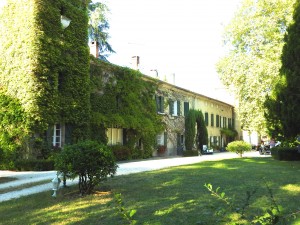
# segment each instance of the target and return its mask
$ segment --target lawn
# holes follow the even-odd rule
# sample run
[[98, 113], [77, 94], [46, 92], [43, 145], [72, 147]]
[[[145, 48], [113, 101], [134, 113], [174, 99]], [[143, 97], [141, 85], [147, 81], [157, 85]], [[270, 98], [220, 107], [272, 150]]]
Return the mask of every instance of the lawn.
[[[51, 191], [0, 203], [0, 224], [11, 225], [44, 224], [100, 224], [107, 225], [130, 224], [122, 218], [117, 209], [118, 205], [115, 200], [114, 194], [121, 193], [126, 213], [133, 209], [138, 210], [133, 217], [138, 224], [149, 225], [179, 225], [184, 224], [188, 225], [199, 224], [211, 225], [218, 224], [231, 224], [235, 221], [241, 224], [249, 224], [239, 218], [238, 214], [227, 210], [224, 216], [220, 211], [226, 207], [224, 203], [212, 196], [203, 184], [209, 183], [213, 185], [213, 189], [220, 187], [219, 193], [225, 191], [225, 196], [230, 197], [229, 201], [235, 202], [235, 208], [242, 209], [246, 202], [247, 192], [256, 191], [249, 201], [250, 205], [245, 211], [246, 217], [251, 218], [262, 215], [264, 211], [272, 206], [272, 200], [282, 207], [281, 212], [286, 215], [300, 210], [300, 162], [286, 162], [263, 158], [246, 158], [197, 163], [197, 164], [175, 167], [156, 171], [113, 177], [102, 183], [93, 195], [83, 197], [79, 197], [76, 186], [60, 190], [57, 198], [51, 197]], [[300, 224], [300, 219], [297, 218], [284, 223], [293, 225]]]

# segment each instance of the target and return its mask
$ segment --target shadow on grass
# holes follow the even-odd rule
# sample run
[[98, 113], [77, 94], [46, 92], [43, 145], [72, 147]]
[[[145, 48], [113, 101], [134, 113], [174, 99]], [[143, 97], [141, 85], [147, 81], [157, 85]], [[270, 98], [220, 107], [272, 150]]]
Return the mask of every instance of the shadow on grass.
[[[272, 190], [277, 203], [283, 206], [283, 212], [287, 214], [298, 209], [300, 182], [299, 174], [300, 168], [300, 162], [288, 162], [276, 161], [271, 158], [243, 158], [226, 160], [206, 162], [176, 167], [155, 171], [119, 176], [109, 179], [100, 185], [106, 189], [94, 195], [82, 197], [77, 196], [76, 186], [62, 191], [67, 195], [60, 192], [57, 199], [51, 197], [51, 191], [2, 203], [0, 207], [1, 220], [0, 224], [111, 224], [124, 224], [115, 208], [114, 193], [122, 193], [124, 207], [128, 209], [137, 209], [135, 217], [139, 224], [155, 224], [159, 225], [178, 224], [225, 224], [214, 214], [223, 203], [214, 199], [203, 185], [210, 182], [214, 187], [219, 187], [229, 196], [234, 198], [237, 205], [243, 205], [247, 191], [258, 190], [249, 208], [249, 216], [258, 215], [270, 205], [270, 200], [263, 179], [265, 179]], [[231, 220], [237, 219], [236, 214], [230, 214]]]

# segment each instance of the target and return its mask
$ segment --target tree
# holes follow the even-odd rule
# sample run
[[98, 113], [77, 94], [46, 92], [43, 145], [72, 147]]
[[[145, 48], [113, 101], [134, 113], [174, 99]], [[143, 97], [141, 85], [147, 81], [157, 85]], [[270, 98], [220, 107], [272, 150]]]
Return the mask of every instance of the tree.
[[108, 7], [103, 3], [98, 2], [96, 3], [90, 3], [88, 7], [89, 22], [88, 27], [89, 38], [92, 40], [97, 41], [99, 45], [99, 55], [104, 59], [106, 59], [107, 55], [107, 51], [109, 53], [113, 53], [115, 52], [112, 48], [108, 41], [109, 37], [109, 35], [107, 31], [108, 30], [110, 26], [109, 25], [107, 16], [106, 16], [109, 11]]
[[284, 41], [284, 37], [287, 28], [292, 20], [292, 13], [295, 0], [244, 0], [241, 6], [228, 26], [226, 27], [224, 39], [228, 49], [227, 55], [220, 60], [217, 65], [217, 69], [221, 80], [234, 94], [238, 102], [237, 110], [243, 129], [248, 130], [262, 132], [266, 130], [265, 110], [264, 103], [267, 97], [271, 92], [279, 81], [279, 70], [281, 66], [280, 58]]
[[300, 134], [300, 66], [300, 55], [299, 51], [300, 47], [300, 5], [298, 1], [293, 16], [294, 20], [288, 29], [287, 35], [285, 37], [285, 44], [283, 48], [282, 58], [282, 65], [280, 72], [281, 79], [274, 90], [266, 103], [267, 109], [267, 120], [269, 125], [270, 131], [278, 136], [283, 136], [286, 138], [293, 138]]
[[241, 157], [243, 156], [244, 152], [249, 151], [251, 151], [252, 147], [251, 144], [248, 143], [243, 141], [234, 141], [229, 143], [226, 149], [227, 150], [231, 152], [235, 152], [236, 153]]
[[[185, 123], [185, 138], [186, 136], [185, 145], [187, 150], [192, 150], [196, 140], [196, 142], [197, 148], [202, 151], [203, 149], [203, 145], [207, 145], [208, 141], [208, 135], [202, 112], [198, 110], [190, 110], [186, 118]], [[197, 126], [197, 131], [196, 129]]]
[[98, 144], [97, 142], [89, 141], [84, 141], [73, 145], [69, 145], [65, 146], [59, 154], [56, 159], [55, 165], [58, 171], [62, 172], [66, 174], [72, 178], [79, 177], [79, 190], [82, 195], [91, 193], [96, 185], [103, 179], [110, 175], [114, 175], [116, 172], [117, 166], [111, 150], [107, 146]]

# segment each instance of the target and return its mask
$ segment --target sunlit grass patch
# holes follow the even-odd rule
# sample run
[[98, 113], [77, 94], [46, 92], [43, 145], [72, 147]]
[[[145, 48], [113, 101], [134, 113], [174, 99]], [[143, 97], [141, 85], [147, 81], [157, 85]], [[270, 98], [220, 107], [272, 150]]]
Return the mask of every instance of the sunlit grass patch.
[[270, 158], [249, 159], [241, 158], [217, 161], [211, 161], [147, 172], [113, 177], [103, 182], [93, 195], [80, 197], [76, 186], [59, 190], [57, 198], [51, 197], [52, 191], [42, 193], [0, 203], [1, 225], [48, 224], [101, 224], [106, 225], [125, 224], [116, 209], [117, 205], [114, 200], [115, 193], [122, 193], [124, 208], [137, 211], [133, 218], [140, 224], [148, 225], [201, 224], [229, 224], [235, 222], [245, 224], [235, 212], [223, 218], [215, 214], [222, 203], [213, 198], [204, 186], [205, 183], [210, 183], [226, 192], [226, 195], [235, 199], [237, 205], [242, 206], [245, 200], [247, 191], [258, 190], [251, 202], [249, 215], [257, 215], [270, 207], [270, 199], [264, 182], [266, 181], [272, 190], [277, 203], [283, 206], [283, 213], [289, 213], [298, 209], [300, 183], [300, 177], [294, 172], [300, 169], [300, 164], [276, 161]]
[[290, 184], [286, 185], [280, 188], [282, 189], [286, 191], [292, 192], [291, 193], [296, 195], [300, 194], [300, 184], [297, 185], [293, 184]]

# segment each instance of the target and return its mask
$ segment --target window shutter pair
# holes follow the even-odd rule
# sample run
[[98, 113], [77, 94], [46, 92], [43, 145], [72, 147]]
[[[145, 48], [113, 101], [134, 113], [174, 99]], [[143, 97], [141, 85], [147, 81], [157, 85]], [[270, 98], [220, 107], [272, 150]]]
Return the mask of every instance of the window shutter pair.
[[164, 97], [162, 96], [155, 96], [156, 102], [156, 104], [157, 112], [164, 113]]
[[169, 111], [170, 115], [174, 115], [175, 113], [174, 114], [175, 110], [174, 110], [176, 106], [177, 109], [177, 114], [175, 115], [180, 116], [181, 106], [180, 101], [176, 101], [176, 105], [175, 102], [175, 101], [170, 100], [169, 103]]

